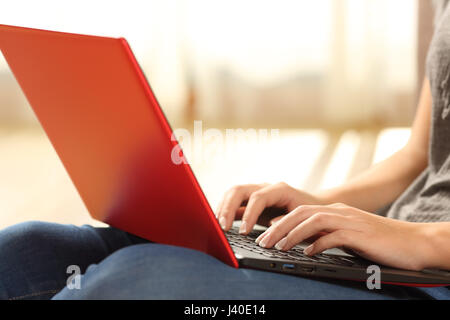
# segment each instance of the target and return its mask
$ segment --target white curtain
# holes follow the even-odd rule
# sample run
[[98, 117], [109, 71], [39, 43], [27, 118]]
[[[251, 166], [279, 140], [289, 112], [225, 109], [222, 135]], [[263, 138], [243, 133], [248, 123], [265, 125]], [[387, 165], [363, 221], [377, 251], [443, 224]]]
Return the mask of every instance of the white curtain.
[[327, 111], [325, 115], [331, 121], [341, 121], [345, 122], [358, 121], [400, 121], [404, 119], [408, 122], [413, 112], [417, 69], [416, 62], [416, 2], [411, 0], [399, 0], [395, 1], [383, 0], [333, 0], [334, 26], [331, 38], [332, 46], [330, 61], [330, 67], [327, 71]]
[[[314, 125], [314, 120], [339, 124], [401, 120], [411, 114], [416, 80], [415, 52], [416, 42], [416, 0], [281, 0], [275, 1], [257, 0], [167, 0], [163, 1], [73, 0], [60, 1], [44, 0], [3, 0], [0, 15], [1, 23], [62, 31], [119, 37], [124, 35], [130, 43], [167, 115], [174, 121], [183, 117], [189, 88], [194, 91], [196, 118], [218, 123], [229, 119], [241, 125], [274, 123], [301, 124], [307, 121]], [[1, 101], [12, 101], [0, 96], [0, 108], [15, 108]], [[0, 64], [0, 77], [8, 71]]]
[[188, 56], [193, 66], [191, 71], [196, 82], [199, 118], [214, 120], [222, 116], [238, 118], [240, 123], [259, 117], [262, 112], [270, 119], [283, 118], [293, 118], [301, 122], [303, 116], [339, 125], [370, 123], [407, 123], [412, 113], [415, 94], [416, 74], [416, 0], [359, 0], [233, 1], [218, 3], [213, 1], [186, 1], [189, 5], [185, 12], [188, 20], [184, 29]]

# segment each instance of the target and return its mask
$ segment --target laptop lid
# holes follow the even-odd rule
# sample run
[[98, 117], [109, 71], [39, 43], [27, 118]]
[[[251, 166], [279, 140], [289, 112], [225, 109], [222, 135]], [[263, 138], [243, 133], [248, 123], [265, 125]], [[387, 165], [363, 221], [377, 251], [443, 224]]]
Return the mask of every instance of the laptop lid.
[[177, 142], [171, 139], [172, 131], [146, 79], [125, 39], [90, 36], [0, 25], [0, 49], [74, 184], [92, 217], [115, 227], [155, 242], [186, 247], [205, 252], [237, 268], [238, 263], [189, 165], [184, 163], [177, 164], [172, 161], [171, 154]]

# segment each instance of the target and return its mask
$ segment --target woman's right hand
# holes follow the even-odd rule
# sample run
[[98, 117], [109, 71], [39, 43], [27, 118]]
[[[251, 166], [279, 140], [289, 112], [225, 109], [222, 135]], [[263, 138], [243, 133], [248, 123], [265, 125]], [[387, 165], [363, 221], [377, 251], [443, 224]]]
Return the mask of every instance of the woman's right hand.
[[[274, 207], [286, 210], [286, 212], [290, 212], [300, 205], [311, 205], [324, 204], [317, 197], [294, 188], [283, 182], [275, 184], [257, 184], [239, 185], [232, 188], [226, 192], [217, 210], [216, 215], [223, 230], [228, 231], [231, 227], [234, 220], [242, 220], [241, 226], [239, 232], [242, 234], [248, 234], [253, 228], [261, 214], [265, 209]], [[276, 218], [276, 220], [280, 219], [281, 217]]]

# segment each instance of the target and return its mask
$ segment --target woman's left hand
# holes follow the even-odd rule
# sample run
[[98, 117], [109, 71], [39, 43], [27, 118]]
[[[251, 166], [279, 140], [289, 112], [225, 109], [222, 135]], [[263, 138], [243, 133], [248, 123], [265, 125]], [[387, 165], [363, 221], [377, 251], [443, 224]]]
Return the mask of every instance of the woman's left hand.
[[261, 246], [267, 248], [275, 247], [280, 250], [287, 251], [297, 244], [306, 239], [319, 235], [320, 237], [305, 249], [305, 254], [312, 256], [330, 248], [343, 247], [351, 250], [363, 257], [386, 266], [412, 270], [421, 270], [427, 267], [426, 263], [431, 253], [426, 236], [426, 224], [401, 221], [380, 216], [370, 213], [342, 204], [334, 204], [325, 206], [303, 205], [298, 207], [276, 222], [255, 240]]

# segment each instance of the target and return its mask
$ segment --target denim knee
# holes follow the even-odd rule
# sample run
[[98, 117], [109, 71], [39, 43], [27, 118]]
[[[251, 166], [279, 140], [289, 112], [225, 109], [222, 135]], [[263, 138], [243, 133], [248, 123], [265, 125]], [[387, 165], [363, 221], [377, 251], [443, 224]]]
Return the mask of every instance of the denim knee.
[[[177, 278], [188, 278], [193, 269], [201, 273], [201, 266], [207, 266], [214, 262], [222, 265], [216, 258], [195, 250], [167, 245], [150, 243], [130, 246], [117, 251], [98, 264], [92, 264], [80, 279], [80, 289], [66, 287], [53, 298], [56, 299], [137, 299], [156, 298], [169, 293], [184, 285]], [[223, 265], [225, 269], [230, 267]], [[216, 266], [216, 270], [221, 268]]]
[[86, 225], [80, 227], [68, 224], [60, 224], [37, 221], [30, 221], [8, 227], [0, 231], [0, 298], [23, 297], [40, 297], [42, 293], [47, 293], [46, 297], [52, 297], [51, 293], [59, 292], [66, 284], [72, 267], [77, 267], [83, 274], [89, 265], [100, 262], [111, 253], [118, 249], [133, 243], [124, 232], [113, 228], [96, 228]]
[[8, 227], [0, 231], [0, 255], [4, 254], [5, 250], [8, 251], [13, 251], [20, 250], [20, 247], [33, 246], [37, 246], [39, 242], [45, 239], [45, 235], [48, 231], [51, 224], [46, 222], [38, 221], [29, 221], [17, 224]]
[[[0, 299], [14, 299], [18, 298], [31, 299], [50, 298], [63, 286], [55, 281], [48, 281], [44, 278], [49, 276], [42, 273], [39, 267], [42, 263], [40, 257], [45, 246], [50, 240], [46, 239], [46, 235], [51, 228], [51, 224], [38, 221], [31, 221], [14, 225], [6, 228], [0, 231]], [[49, 261], [48, 256], [44, 260]]]

